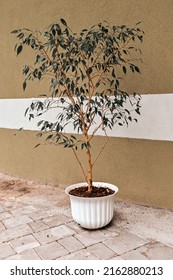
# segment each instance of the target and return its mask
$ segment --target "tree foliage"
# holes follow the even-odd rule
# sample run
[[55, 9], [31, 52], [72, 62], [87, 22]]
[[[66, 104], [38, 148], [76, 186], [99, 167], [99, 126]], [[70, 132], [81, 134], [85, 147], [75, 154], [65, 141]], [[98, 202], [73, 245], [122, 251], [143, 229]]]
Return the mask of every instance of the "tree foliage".
[[[28, 115], [30, 120], [45, 113], [53, 108], [62, 109], [56, 114], [54, 123], [47, 120], [38, 121], [38, 125], [41, 131], [37, 136], [42, 136], [45, 132], [48, 133], [47, 141], [72, 149], [81, 168], [90, 190], [92, 189], [92, 169], [103, 148], [102, 146], [98, 155], [93, 160], [91, 153], [92, 146], [91, 142], [98, 129], [102, 129], [107, 137], [107, 130], [112, 129], [116, 125], [123, 126], [134, 120], [137, 121], [132, 112], [140, 113], [140, 95], [136, 94], [129, 94], [121, 89], [121, 81], [126, 75], [128, 71], [134, 73], [140, 73], [139, 67], [133, 61], [140, 62], [139, 57], [141, 53], [141, 49], [136, 47], [136, 41], [142, 42], [144, 33], [138, 26], [141, 23], [137, 23], [133, 29], [124, 25], [118, 26], [111, 26], [106, 22], [95, 25], [88, 29], [84, 29], [78, 34], [74, 33], [69, 27], [64, 19], [60, 19], [60, 23], [53, 23], [43, 31], [33, 31], [29, 29], [16, 29], [11, 32], [16, 35], [18, 40], [15, 49], [17, 56], [27, 47], [31, 48], [35, 54], [35, 59], [31, 65], [24, 65], [23, 70], [24, 79], [23, 86], [23, 90], [25, 91], [29, 81], [42, 81], [45, 77], [49, 78], [49, 91], [46, 98], [42, 101], [38, 100], [33, 101], [29, 108], [26, 109], [26, 115]], [[77, 153], [79, 146], [86, 151], [88, 162], [88, 171], [86, 172], [79, 159]], [[84, 137], [80, 140], [75, 135], [68, 135], [64, 133], [64, 128], [72, 123], [75, 132], [80, 134]]]

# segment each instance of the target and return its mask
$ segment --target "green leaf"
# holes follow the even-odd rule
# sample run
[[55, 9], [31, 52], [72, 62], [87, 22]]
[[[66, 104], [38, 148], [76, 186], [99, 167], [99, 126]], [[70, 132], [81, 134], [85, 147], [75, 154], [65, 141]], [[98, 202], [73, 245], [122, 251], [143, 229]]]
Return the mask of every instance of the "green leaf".
[[123, 66], [123, 71], [125, 75], [127, 71], [125, 66]]
[[116, 80], [116, 84], [118, 88], [119, 86], [119, 80]]
[[88, 76], [89, 75], [91, 74], [93, 70], [92, 67], [89, 67], [86, 72]]
[[25, 112], [24, 116], [26, 116], [29, 110], [29, 107], [28, 107]]
[[47, 142], [49, 140], [52, 139], [53, 135], [49, 135], [46, 139]]
[[65, 32], [67, 36], [69, 36], [69, 32], [67, 28], [65, 28], [64, 32]]
[[111, 88], [112, 84], [113, 86], [114, 80], [111, 80], [110, 85]]
[[138, 38], [141, 42], [142, 44], [143, 38], [142, 34], [140, 37], [139, 35], [137, 36]]
[[140, 71], [138, 67], [137, 66], [133, 67], [135, 68], [136, 72], [140, 73]]
[[38, 73], [38, 79], [40, 80], [42, 78], [42, 74], [40, 70]]
[[115, 77], [115, 73], [113, 68], [112, 73], [112, 77], [116, 78]]
[[77, 140], [75, 136], [73, 135], [71, 135], [71, 139], [72, 138], [75, 140]]
[[66, 26], [67, 26], [67, 25], [66, 21], [62, 18], [61, 19], [61, 23]]
[[136, 111], [136, 113], [140, 115], [140, 111], [139, 110], [141, 109], [138, 108], [134, 111]]
[[25, 65], [23, 69], [23, 74], [26, 75], [29, 71], [29, 66]]
[[36, 148], [41, 145], [39, 144], [38, 144], [33, 148]]
[[43, 133], [39, 133], [35, 135], [38, 137], [42, 137]]
[[30, 114], [29, 117], [29, 122], [33, 117], [34, 119], [34, 114]]
[[134, 73], [134, 66], [132, 65], [130, 65], [130, 68], [133, 73]]
[[17, 38], [22, 39], [24, 37], [24, 33], [19, 33], [17, 37]]
[[56, 34], [56, 33], [55, 29], [52, 29], [52, 33], [54, 37]]
[[84, 141], [81, 145], [81, 149], [84, 150], [82, 149], [87, 148], [87, 146], [85, 142]]
[[12, 30], [11, 33], [14, 34], [18, 33], [22, 30], [19, 29], [17, 30]]
[[39, 126], [45, 121], [42, 120], [38, 122], [37, 125], [38, 126]]
[[19, 55], [23, 48], [22, 44], [21, 46], [20, 44], [17, 49], [17, 55]]
[[23, 127], [22, 127], [18, 129], [17, 130], [15, 134], [14, 132], [14, 136], [18, 136], [16, 135], [23, 130]]
[[61, 35], [61, 28], [59, 24], [56, 24], [56, 28], [58, 35]]
[[25, 91], [26, 87], [27, 83], [26, 85], [26, 81], [24, 81], [23, 84], [23, 91]]
[[72, 66], [72, 71], [73, 73], [76, 69], [76, 67], [74, 66]]
[[39, 97], [46, 97], [48, 95], [44, 94], [40, 94]]
[[126, 50], [123, 50], [123, 52], [127, 55], [128, 54]]

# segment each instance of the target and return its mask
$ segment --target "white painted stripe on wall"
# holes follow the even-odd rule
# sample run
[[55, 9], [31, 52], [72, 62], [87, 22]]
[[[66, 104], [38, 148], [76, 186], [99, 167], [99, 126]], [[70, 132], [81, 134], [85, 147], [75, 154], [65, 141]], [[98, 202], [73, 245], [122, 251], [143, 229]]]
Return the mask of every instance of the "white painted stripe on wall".
[[[108, 134], [113, 137], [137, 138], [138, 139], [162, 140], [173, 141], [173, 94], [149, 94], [145, 95], [142, 95], [141, 107], [141, 116], [138, 117], [138, 123], [131, 123], [128, 128], [125, 126], [121, 127], [117, 125], [114, 129], [109, 131]], [[36, 118], [29, 122], [28, 117], [24, 117], [25, 110], [31, 103], [35, 99], [0, 99], [0, 128], [17, 129], [21, 127], [27, 130], [38, 130], [37, 123], [40, 119], [47, 119], [51, 121], [55, 121], [55, 115], [58, 113], [52, 110], [43, 116]], [[73, 133], [73, 127], [71, 126], [65, 131], [69, 133]], [[104, 135], [100, 129], [96, 135]]]

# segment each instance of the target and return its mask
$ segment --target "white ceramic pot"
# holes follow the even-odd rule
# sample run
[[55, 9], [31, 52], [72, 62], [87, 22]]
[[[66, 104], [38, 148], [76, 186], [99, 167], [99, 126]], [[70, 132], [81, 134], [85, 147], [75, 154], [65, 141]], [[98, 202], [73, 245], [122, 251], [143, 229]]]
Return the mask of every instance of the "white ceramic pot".
[[71, 206], [71, 211], [73, 219], [84, 228], [93, 229], [101, 228], [109, 224], [113, 217], [114, 199], [115, 195], [118, 191], [118, 187], [114, 185], [106, 183], [100, 182], [93, 182], [93, 186], [98, 186], [107, 187], [115, 191], [112, 195], [101, 197], [87, 198], [89, 197], [80, 197], [74, 196], [69, 194], [70, 190], [71, 190], [78, 187], [86, 186], [86, 183], [79, 183], [72, 185], [68, 186], [65, 191], [68, 194], [70, 198]]

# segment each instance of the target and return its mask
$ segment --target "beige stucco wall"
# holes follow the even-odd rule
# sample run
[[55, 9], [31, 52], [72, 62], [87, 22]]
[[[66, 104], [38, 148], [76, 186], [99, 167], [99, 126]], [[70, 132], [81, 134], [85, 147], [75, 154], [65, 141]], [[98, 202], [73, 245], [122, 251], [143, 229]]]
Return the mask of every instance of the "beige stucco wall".
[[[141, 69], [142, 75], [137, 75], [134, 80], [130, 75], [125, 85], [129, 91], [138, 91], [145, 94], [149, 93], [156, 94], [173, 92], [172, 67], [173, 63], [172, 58], [173, 41], [172, 36], [173, 16], [172, 18], [173, 4], [172, 0], [65, 0], [0, 0], [0, 9], [1, 13], [0, 22], [1, 29], [0, 58], [0, 98], [13, 98], [34, 97], [46, 90], [46, 84], [41, 87], [30, 85], [25, 93], [22, 92], [22, 66], [30, 61], [32, 55], [28, 51], [16, 58], [14, 52], [15, 38], [9, 32], [14, 29], [20, 27], [42, 29], [50, 23], [64, 17], [73, 30], [77, 31], [81, 28], [86, 28], [103, 20], [107, 20], [112, 24], [122, 24], [131, 25], [142, 20], [142, 27], [146, 33], [144, 42], [142, 46], [143, 62]], [[106, 149], [95, 169], [94, 180], [105, 181], [116, 184], [120, 187], [119, 197], [125, 199], [148, 205], [173, 208], [173, 142], [141, 140], [122, 138], [111, 138], [110, 144]], [[0, 133], [0, 172], [38, 180], [45, 183], [51, 183], [62, 186], [82, 180], [77, 164], [69, 151], [60, 147], [44, 146], [34, 149], [34, 145], [38, 142], [35, 138], [35, 132], [23, 132], [14, 137], [15, 131], [1, 128]], [[96, 147], [104, 141], [103, 137], [97, 137], [95, 141]]]
[[[24, 27], [32, 29], [43, 29], [51, 23], [57, 21], [64, 17], [74, 31], [78, 31], [82, 28], [87, 28], [101, 21], [105, 20], [109, 21], [112, 25], [124, 24], [132, 26], [136, 23], [140, 21], [142, 22], [141, 26], [146, 33], [144, 42], [142, 46], [143, 57], [142, 58], [144, 62], [141, 68], [142, 75], [138, 75], [135, 79], [130, 76], [127, 83], [127, 90], [135, 90], [144, 93], [157, 93], [172, 92], [173, 85], [172, 72], [172, 66], [173, 62], [172, 53], [173, 45], [172, 34], [173, 18], [172, 14], [173, 8], [173, 0], [78, 0], [29, 0], [0, 0], [0, 7], [1, 14], [0, 21], [1, 30], [0, 59], [1, 70], [0, 71], [0, 82], [1, 86], [0, 97], [3, 98], [22, 97], [21, 89], [22, 77], [21, 73], [23, 65], [31, 60], [31, 53], [26, 52], [17, 59], [13, 51], [16, 42], [15, 37], [10, 34], [10, 31], [19, 27]], [[32, 96], [39, 91], [34, 87], [30, 86], [25, 96]]]
[[[158, 207], [164, 207], [173, 208], [172, 174], [173, 158], [173, 142], [140, 140], [120, 138], [111, 138], [109, 145], [102, 154], [99, 161], [96, 165], [94, 171], [94, 180], [97, 181], [109, 182], [117, 185], [120, 189], [118, 196], [120, 198], [127, 199], [139, 203], [147, 205], [152, 205]], [[71, 151], [60, 147], [56, 147], [52, 145], [46, 145], [33, 149], [38, 142], [34, 132], [22, 132], [14, 136], [14, 130], [8, 130], [0, 129], [0, 152], [1, 156], [0, 167], [1, 172], [18, 175], [25, 178], [34, 179], [44, 183], [51, 183], [60, 187], [64, 187], [69, 184], [83, 181], [82, 175]], [[96, 156], [98, 147], [103, 144], [105, 138], [97, 136], [95, 140], [94, 152]], [[84, 163], [84, 154], [82, 154], [83, 158]]]

